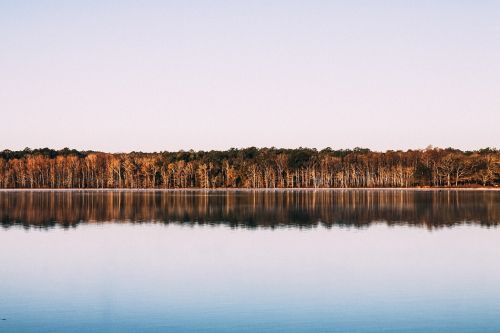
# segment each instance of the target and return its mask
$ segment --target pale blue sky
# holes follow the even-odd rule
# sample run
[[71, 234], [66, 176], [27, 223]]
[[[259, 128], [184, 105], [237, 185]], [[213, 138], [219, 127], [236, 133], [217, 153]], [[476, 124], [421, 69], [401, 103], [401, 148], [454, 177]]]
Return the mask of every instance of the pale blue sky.
[[200, 149], [225, 149], [231, 147], [256, 146], [338, 148], [361, 146], [376, 150], [422, 148], [429, 144], [469, 149], [500, 145], [500, 1], [78, 1], [0, 1], [0, 149], [21, 149], [25, 147], [68, 147], [109, 151]]

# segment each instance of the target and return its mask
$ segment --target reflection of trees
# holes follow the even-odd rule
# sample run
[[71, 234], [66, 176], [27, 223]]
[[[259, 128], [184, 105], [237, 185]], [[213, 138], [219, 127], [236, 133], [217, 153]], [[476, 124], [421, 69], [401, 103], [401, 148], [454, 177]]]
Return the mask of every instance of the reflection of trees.
[[389, 225], [400, 224], [434, 228], [464, 223], [475, 223], [487, 226], [496, 226], [500, 221], [500, 192], [492, 191], [462, 191], [348, 190], [331, 191], [327, 190], [316, 191], [188, 191], [172, 192], [102, 191], [90, 192], [86, 191], [72, 192], [8, 192], [0, 193], [0, 220], [5, 227], [17, 224], [28, 226], [50, 227], [55, 225], [72, 226], [82, 223], [107, 222], [147, 222], [201, 224], [222, 224], [245, 227], [275, 227], [286, 226], [311, 227], [319, 225], [330, 226], [335, 225], [361, 227], [380, 222], [384, 222]]

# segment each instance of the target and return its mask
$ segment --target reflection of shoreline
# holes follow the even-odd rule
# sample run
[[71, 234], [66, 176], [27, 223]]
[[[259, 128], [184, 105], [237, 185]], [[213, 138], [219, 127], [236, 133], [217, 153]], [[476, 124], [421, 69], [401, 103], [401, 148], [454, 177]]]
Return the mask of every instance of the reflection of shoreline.
[[500, 221], [500, 195], [493, 191], [407, 191], [396, 189], [392, 190], [333, 190], [227, 191], [118, 191], [113, 190], [93, 191], [18, 191], [7, 193], [0, 193], [0, 223], [5, 227], [16, 225], [44, 227], [51, 227], [55, 225], [71, 226], [90, 222], [151, 222], [197, 224], [218, 224], [223, 223], [236, 227], [311, 227], [320, 224], [328, 227], [335, 225], [363, 227], [382, 221], [388, 225], [404, 224], [432, 229], [466, 223], [472, 223], [487, 226], [497, 226]]
[[350, 191], [439, 191], [495, 191], [500, 192], [500, 187], [414, 187], [397, 188], [393, 187], [380, 188], [374, 187], [373, 188], [361, 187], [357, 188], [353, 187], [348, 188], [212, 188], [208, 189], [200, 188], [178, 188], [174, 189], [154, 188], [147, 188], [143, 189], [139, 188], [70, 188], [67, 189], [63, 188], [54, 189], [46, 188], [17, 188], [7, 189], [1, 188], [0, 192], [75, 192], [286, 192], [315, 191], [321, 192]]
[[484, 224], [477, 221], [464, 221], [455, 223], [452, 225], [426, 226], [427, 225], [410, 224], [403, 222], [374, 221], [367, 224], [358, 225], [354, 224], [326, 223], [321, 222], [305, 225], [282, 224], [262, 225], [250, 225], [242, 223], [233, 223], [228, 221], [212, 222], [192, 222], [170, 221], [128, 221], [130, 220], [120, 221], [88, 221], [71, 224], [65, 223], [54, 222], [41, 225], [35, 224], [28, 225], [20, 223], [0, 224], [0, 231], [12, 229], [39, 230], [64, 229], [75, 229], [81, 226], [90, 225], [98, 226], [113, 225], [161, 225], [167, 227], [171, 225], [183, 227], [187, 228], [200, 227], [214, 228], [221, 227], [233, 229], [262, 230], [282, 230], [291, 229], [310, 230], [320, 228], [327, 230], [334, 229], [349, 229], [364, 230], [378, 226], [385, 226], [389, 228], [408, 228], [425, 229], [431, 232], [436, 232], [446, 228], [451, 229], [466, 226], [473, 226], [478, 228], [493, 229], [497, 229], [500, 224]]

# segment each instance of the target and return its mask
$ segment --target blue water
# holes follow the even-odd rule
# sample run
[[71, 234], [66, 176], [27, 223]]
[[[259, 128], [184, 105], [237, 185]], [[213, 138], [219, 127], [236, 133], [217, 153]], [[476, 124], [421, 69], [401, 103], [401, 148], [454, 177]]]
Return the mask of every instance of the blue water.
[[390, 226], [384, 223], [375, 223], [363, 228], [344, 226], [301, 228], [295, 226], [282, 228], [231, 228], [226, 225], [198, 225], [147, 223], [136, 224], [124, 221], [94, 223], [90, 220], [75, 227], [28, 228], [14, 225], [0, 230], [0, 319], [0, 332], [289, 332], [500, 332], [500, 229], [470, 223], [435, 229], [403, 225]]

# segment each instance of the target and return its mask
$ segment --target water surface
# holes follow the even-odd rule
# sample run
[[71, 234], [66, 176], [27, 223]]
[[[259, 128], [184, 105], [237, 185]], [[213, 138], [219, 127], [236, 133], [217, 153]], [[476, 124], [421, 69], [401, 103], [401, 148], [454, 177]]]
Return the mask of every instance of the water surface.
[[370, 190], [322, 191], [192, 191], [170, 192], [138, 191], [82, 191], [0, 192], [0, 319], [0, 332], [500, 332], [500, 192], [490, 191], [442, 191]]

